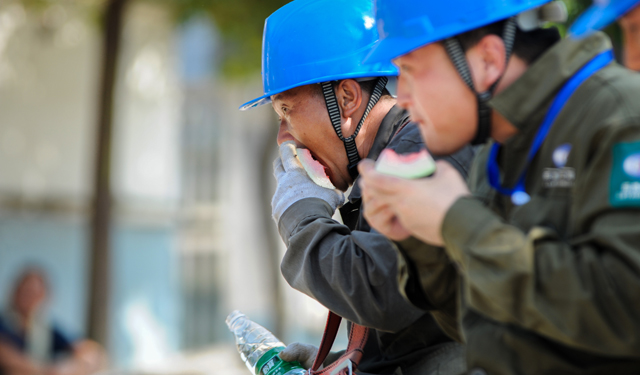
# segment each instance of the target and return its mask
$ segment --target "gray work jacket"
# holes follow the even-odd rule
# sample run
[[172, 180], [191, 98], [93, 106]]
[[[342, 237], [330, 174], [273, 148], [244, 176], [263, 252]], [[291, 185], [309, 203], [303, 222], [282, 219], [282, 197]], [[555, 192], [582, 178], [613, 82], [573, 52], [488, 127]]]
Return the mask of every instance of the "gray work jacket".
[[[341, 210], [344, 225], [332, 219], [333, 211], [324, 201], [314, 198], [300, 200], [286, 210], [279, 222], [279, 232], [287, 247], [281, 266], [282, 274], [291, 286], [313, 298], [332, 311], [352, 322], [372, 328], [359, 371], [377, 374], [392, 374], [401, 369], [403, 373], [428, 373], [415, 367], [425, 368], [434, 366], [427, 359], [448, 350], [460, 357], [459, 366], [463, 366], [462, 351], [459, 345], [441, 331], [430, 313], [418, 309], [405, 300], [399, 292], [397, 280], [397, 259], [393, 244], [384, 236], [372, 230], [362, 216], [361, 207], [361, 193], [356, 179], [347, 203]], [[409, 123], [408, 112], [394, 106], [382, 121], [368, 158], [375, 160], [383, 149], [388, 147], [399, 153], [415, 152], [425, 147], [416, 124]], [[458, 169], [465, 178], [473, 157], [473, 150], [469, 147], [446, 159]]]

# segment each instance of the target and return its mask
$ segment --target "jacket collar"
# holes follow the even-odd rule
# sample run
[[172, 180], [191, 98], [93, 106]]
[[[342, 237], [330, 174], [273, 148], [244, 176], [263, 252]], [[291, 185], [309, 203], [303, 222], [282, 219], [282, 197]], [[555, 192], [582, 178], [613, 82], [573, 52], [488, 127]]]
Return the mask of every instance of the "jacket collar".
[[383, 119], [380, 125], [372, 146], [366, 158], [372, 160], [376, 160], [382, 151], [389, 143], [401, 125], [409, 119], [409, 112], [396, 105], [395, 104]]
[[568, 38], [560, 41], [530, 66], [525, 73], [512, 84], [494, 97], [489, 104], [519, 130], [519, 134], [506, 141], [510, 146], [518, 147], [523, 146], [523, 140], [528, 139], [527, 135], [532, 134], [540, 125], [553, 99], [564, 83], [568, 80], [581, 68], [598, 54], [612, 48], [611, 42], [605, 34], [599, 32], [587, 38], [579, 40]]
[[[409, 112], [396, 105], [395, 104], [383, 119], [378, 129], [372, 146], [366, 158], [373, 160], [377, 160], [377, 159], [384, 148], [388, 145], [400, 126], [409, 120]], [[361, 199], [361, 191], [358, 183], [359, 177], [354, 180], [349, 197], [349, 201], [353, 203], [355, 201]]]

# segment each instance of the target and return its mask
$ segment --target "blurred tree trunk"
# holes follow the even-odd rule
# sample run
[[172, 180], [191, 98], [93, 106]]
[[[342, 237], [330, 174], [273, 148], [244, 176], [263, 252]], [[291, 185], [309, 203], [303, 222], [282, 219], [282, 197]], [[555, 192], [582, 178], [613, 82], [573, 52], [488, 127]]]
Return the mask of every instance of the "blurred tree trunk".
[[97, 124], [94, 187], [92, 215], [90, 264], [89, 313], [88, 331], [89, 337], [106, 346], [108, 342], [110, 284], [110, 255], [111, 193], [110, 189], [112, 128], [113, 118], [114, 87], [117, 74], [117, 63], [122, 29], [123, 11], [127, 0], [108, 0], [105, 4], [105, 9], [103, 15], [103, 49]]

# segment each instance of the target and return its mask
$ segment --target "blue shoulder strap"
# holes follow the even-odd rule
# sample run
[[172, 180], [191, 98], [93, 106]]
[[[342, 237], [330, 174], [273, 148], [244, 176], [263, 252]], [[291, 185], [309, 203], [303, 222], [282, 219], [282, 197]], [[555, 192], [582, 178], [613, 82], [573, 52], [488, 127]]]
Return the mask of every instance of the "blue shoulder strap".
[[516, 205], [522, 205], [528, 203], [530, 199], [529, 195], [525, 191], [525, 180], [528, 167], [546, 138], [552, 125], [563, 108], [565, 104], [582, 83], [598, 71], [613, 61], [614, 57], [612, 50], [608, 50], [599, 54], [583, 67], [571, 78], [565, 83], [556, 96], [535, 136], [534, 141], [529, 151], [525, 168], [522, 172], [514, 188], [508, 188], [501, 185], [500, 180], [500, 172], [497, 160], [498, 154], [501, 147], [499, 143], [494, 143], [491, 149], [487, 164], [487, 173], [491, 186], [503, 195], [510, 195], [513, 203]]

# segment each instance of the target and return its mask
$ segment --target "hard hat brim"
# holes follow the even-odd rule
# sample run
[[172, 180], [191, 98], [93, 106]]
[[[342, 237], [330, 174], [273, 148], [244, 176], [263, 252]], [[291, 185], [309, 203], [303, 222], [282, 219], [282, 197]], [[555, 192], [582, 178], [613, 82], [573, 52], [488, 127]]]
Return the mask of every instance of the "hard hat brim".
[[240, 106], [238, 110], [244, 111], [263, 105], [271, 103], [271, 96], [287, 91], [294, 88], [306, 85], [338, 80], [363, 78], [367, 77], [398, 76], [398, 71], [394, 69], [393, 70], [379, 71], [374, 73], [365, 71], [360, 74], [356, 74], [344, 76], [332, 76], [322, 77], [318, 79], [311, 80], [294, 85], [286, 87], [276, 91], [269, 92]]
[[260, 106], [271, 103], [271, 98], [269, 97], [273, 94], [266, 94], [258, 98], [252, 100], [246, 103], [242, 104], [239, 108], [240, 111], [244, 111]]

